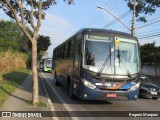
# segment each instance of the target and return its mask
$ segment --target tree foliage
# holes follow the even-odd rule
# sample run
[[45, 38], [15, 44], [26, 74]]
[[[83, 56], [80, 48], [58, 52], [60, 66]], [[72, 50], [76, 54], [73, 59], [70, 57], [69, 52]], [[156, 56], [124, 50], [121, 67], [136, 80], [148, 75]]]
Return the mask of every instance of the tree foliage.
[[[27, 39], [26, 38], [23, 34], [21, 30], [19, 29], [17, 25], [14, 21], [10, 21], [0, 20], [0, 44], [1, 42], [0, 47], [1, 51], [7, 51], [9, 49], [16, 51], [25, 52], [30, 53], [32, 48], [31, 42]], [[37, 48], [38, 57], [41, 58], [39, 57], [43, 56], [43, 54], [48, 48], [51, 44], [50, 38], [49, 36], [39, 35], [38, 39]], [[34, 33], [29, 29], [29, 27], [27, 28], [31, 35]]]
[[[0, 43], [1, 43], [0, 45], [1, 49], [5, 51], [9, 49], [10, 49], [22, 52], [28, 52], [29, 50], [28, 41], [22, 32], [18, 27], [16, 23], [14, 21], [10, 21], [0, 20]], [[31, 32], [29, 28], [27, 28], [29, 30], [26, 30]]]
[[[144, 15], [148, 14], [152, 15], [154, 12], [155, 14], [156, 8], [160, 7], [160, 0], [137, 0], [136, 9], [136, 13], [137, 21], [147, 22], [146, 18], [144, 17], [146, 16], [142, 16], [142, 13], [146, 14]], [[124, 0], [127, 2], [128, 6], [130, 9], [131, 10], [133, 10], [133, 0]]]
[[152, 43], [148, 43], [141, 46], [141, 57], [142, 65], [153, 65], [155, 70], [156, 73], [157, 68], [160, 67], [160, 46], [157, 47], [157, 45], [156, 47], [154, 42]]
[[43, 57], [43, 53], [48, 50], [48, 48], [51, 44], [50, 37], [48, 36], [39, 35], [38, 40], [37, 48], [38, 56], [40, 59], [42, 55]]
[[2, 51], [6, 51], [10, 49], [10, 50], [15, 51], [19, 51], [20, 49], [20, 48], [17, 42], [9, 40], [4, 39], [0, 37], [0, 53]]
[[[32, 69], [33, 85], [33, 89], [32, 100], [34, 105], [38, 105], [39, 101], [38, 96], [38, 81], [37, 62], [37, 45], [38, 33], [40, 29], [41, 24], [41, 20], [45, 18], [45, 13], [44, 11], [48, 9], [51, 5], [55, 5], [57, 3], [56, 0], [0, 0], [0, 7], [5, 13], [7, 15], [15, 20], [18, 26], [26, 37], [31, 41], [32, 45]], [[34, 34], [30, 35], [26, 28], [28, 27], [25, 27], [29, 24], [31, 26], [33, 33]], [[73, 0], [63, 0], [65, 1], [69, 4], [73, 3]]]

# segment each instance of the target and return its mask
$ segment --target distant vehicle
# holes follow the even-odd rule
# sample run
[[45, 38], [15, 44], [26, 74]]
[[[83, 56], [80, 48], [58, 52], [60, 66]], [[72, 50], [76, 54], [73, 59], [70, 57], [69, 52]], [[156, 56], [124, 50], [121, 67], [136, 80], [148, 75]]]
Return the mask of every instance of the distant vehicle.
[[156, 99], [160, 98], [160, 87], [155, 84], [146, 76], [141, 76], [140, 79], [141, 82], [140, 87], [140, 91], [139, 95], [140, 97], [144, 97]]
[[64, 86], [68, 91], [71, 98], [75, 96], [82, 100], [104, 100], [108, 101], [117, 100], [136, 100], [139, 95], [140, 84], [138, 75], [140, 71], [140, 63], [139, 50], [139, 46], [137, 38], [127, 33], [120, 32], [116, 31], [101, 29], [86, 28], [79, 31], [71, 37], [61, 44], [54, 49], [53, 54], [53, 61], [54, 79], [56, 85], [60, 84]]
[[46, 72], [52, 72], [52, 58], [44, 58], [43, 71]]
[[39, 69], [43, 69], [44, 61], [44, 59], [41, 59], [38, 63], [38, 65]]

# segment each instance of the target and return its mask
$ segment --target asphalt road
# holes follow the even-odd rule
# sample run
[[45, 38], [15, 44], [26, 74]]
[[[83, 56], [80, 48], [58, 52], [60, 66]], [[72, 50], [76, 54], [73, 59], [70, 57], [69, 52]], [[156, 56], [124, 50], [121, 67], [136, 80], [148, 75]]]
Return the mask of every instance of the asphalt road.
[[[92, 115], [88, 117], [87, 116], [87, 120], [97, 120], [97, 118], [100, 119], [105, 120], [103, 119], [111, 120], [115, 119], [122, 120], [138, 119], [143, 120], [151, 120], [149, 119], [159, 120], [160, 118], [160, 112], [158, 112], [159, 117], [136, 117], [129, 117], [129, 115], [135, 116], [136, 115], [136, 111], [140, 111], [140, 116], [142, 112], [143, 113], [145, 114], [145, 111], [156, 111], [160, 111], [160, 99], [156, 100], [143, 98], [139, 98], [138, 100], [134, 101], [115, 101], [111, 102], [103, 101], [82, 101], [78, 99], [70, 99], [68, 92], [63, 86], [55, 86], [53, 78], [53, 75], [50, 73], [41, 73], [43, 77], [43, 80], [45, 84], [50, 97], [52, 101], [52, 105], [54, 106], [54, 110], [71, 111], [86, 111], [86, 114], [90, 114]], [[87, 113], [87, 111], [118, 111], [112, 113], [113, 115], [112, 117], [97, 117], [92, 117], [93, 114], [96, 114], [96, 112], [91, 114], [91, 113]], [[82, 120], [86, 120], [86, 117], [73, 117], [75, 115], [72, 115], [72, 117], [68, 118], [67, 119], [73, 119], [77, 120], [78, 119]], [[116, 114], [124, 114], [126, 115], [127, 114], [128, 116], [124, 117], [113, 117], [115, 115], [116, 116]], [[130, 112], [125, 112], [122, 111], [130, 111]], [[66, 119], [64, 116], [62, 119]], [[151, 114], [154, 114], [154, 112], [153, 113], [151, 112]], [[120, 116], [121, 116], [121, 115], [117, 115]]]

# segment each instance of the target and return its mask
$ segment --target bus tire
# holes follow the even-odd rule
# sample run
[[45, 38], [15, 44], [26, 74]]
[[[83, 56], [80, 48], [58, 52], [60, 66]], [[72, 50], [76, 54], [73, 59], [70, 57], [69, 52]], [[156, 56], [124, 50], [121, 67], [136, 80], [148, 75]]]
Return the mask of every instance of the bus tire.
[[71, 99], [74, 99], [73, 89], [71, 80], [70, 82], [69, 85], [69, 95]]
[[157, 100], [158, 100], [158, 97], [152, 97], [152, 99]]
[[55, 73], [54, 81], [56, 86], [59, 86], [61, 84], [57, 81], [57, 77]]

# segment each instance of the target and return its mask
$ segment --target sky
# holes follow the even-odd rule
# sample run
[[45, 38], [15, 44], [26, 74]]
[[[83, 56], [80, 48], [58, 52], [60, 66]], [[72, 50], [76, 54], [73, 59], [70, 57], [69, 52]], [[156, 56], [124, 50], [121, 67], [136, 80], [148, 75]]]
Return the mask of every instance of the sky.
[[[74, 0], [74, 5], [69, 5], [62, 1], [64, 0], [56, 0], [58, 1], [57, 5], [54, 5], [49, 8], [45, 13], [46, 13], [45, 20], [42, 21], [40, 30], [39, 34], [42, 35], [49, 36], [52, 43], [47, 52], [48, 52], [48, 57], [52, 57], [52, 53], [54, 48], [66, 40], [74, 34], [80, 29], [85, 28], [99, 28], [115, 30], [130, 33], [130, 31], [120, 23], [114, 20], [116, 19], [108, 13], [108, 12], [103, 9], [98, 9], [97, 6], [101, 6], [108, 10], [115, 16], [118, 18], [123, 17], [120, 19], [127, 27], [131, 28], [132, 13], [127, 6], [127, 3], [123, 0]], [[153, 15], [147, 15], [146, 17], [148, 21], [147, 23], [137, 22], [136, 23], [136, 37], [140, 39], [139, 40], [140, 44], [144, 44], [146, 43], [155, 41], [157, 46], [160, 46], [160, 36], [148, 37], [149, 36], [160, 34], [160, 9], [159, 7]], [[11, 20], [6, 15], [5, 16], [1, 10], [0, 11], [0, 19], [2, 19]]]

